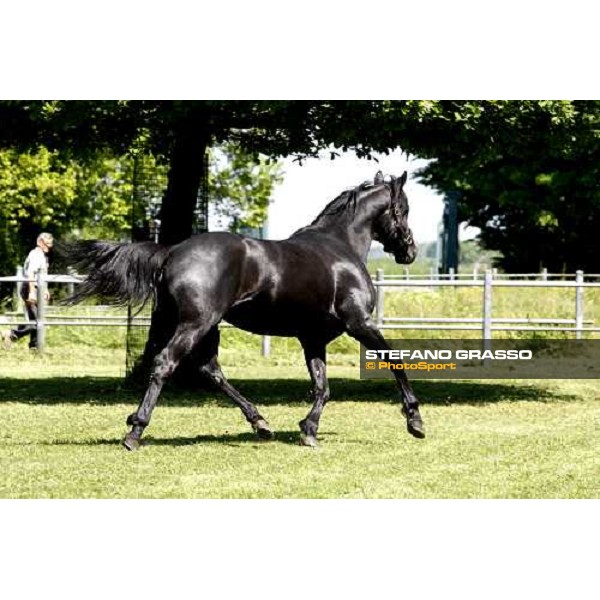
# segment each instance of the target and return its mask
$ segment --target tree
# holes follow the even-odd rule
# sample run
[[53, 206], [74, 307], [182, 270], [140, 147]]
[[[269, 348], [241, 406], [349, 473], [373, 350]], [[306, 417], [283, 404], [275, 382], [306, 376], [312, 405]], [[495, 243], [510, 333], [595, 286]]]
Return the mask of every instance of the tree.
[[354, 149], [359, 156], [369, 157], [375, 152], [387, 152], [401, 146], [406, 152], [420, 156], [440, 159], [476, 155], [483, 161], [501, 148], [503, 153], [514, 153], [525, 144], [529, 148], [547, 148], [549, 143], [561, 146], [575, 113], [571, 102], [383, 101], [119, 101], [76, 101], [32, 102], [15, 101], [0, 103], [0, 147], [29, 147], [41, 144], [79, 154], [98, 148], [109, 148], [118, 155], [123, 153], [142, 136], [154, 153], [169, 165], [169, 184], [161, 209], [161, 242], [173, 244], [190, 236], [193, 212], [204, 166], [203, 156], [207, 148], [231, 140], [255, 157], [314, 156], [325, 148]]
[[72, 234], [78, 228], [83, 235], [118, 238], [130, 225], [130, 208], [131, 186], [130, 165], [123, 161], [104, 155], [99, 155], [83, 164], [42, 147], [36, 151], [22, 152], [15, 150], [0, 151], [0, 273], [11, 273], [35, 244], [36, 237], [42, 230], [49, 230], [61, 238]]
[[[507, 271], [518, 272], [536, 271], [543, 267], [559, 272], [580, 269], [597, 273], [600, 239], [596, 233], [600, 225], [600, 196], [597, 183], [600, 174], [598, 164], [599, 144], [600, 102], [571, 102], [551, 103], [538, 101], [517, 104], [518, 111], [511, 123], [515, 141], [499, 135], [487, 150], [466, 152], [459, 144], [453, 152], [442, 152], [421, 174], [421, 180], [445, 193], [456, 190], [460, 192], [460, 211], [463, 220], [481, 229], [480, 241], [484, 247], [502, 253], [495, 263]], [[540, 106], [549, 110], [544, 113], [537, 110]]]
[[[132, 203], [132, 186], [134, 163], [132, 153], [117, 158], [104, 151], [89, 153], [82, 159], [69, 158], [65, 153], [40, 147], [37, 151], [0, 150], [0, 273], [9, 273], [20, 263], [40, 232], [47, 229], [62, 238], [130, 239], [132, 223], [141, 225], [151, 207]], [[227, 226], [235, 220], [238, 227], [257, 227], [263, 224], [274, 185], [281, 179], [281, 168], [278, 162], [260, 158], [257, 164], [235, 144], [229, 143], [210, 150], [216, 156], [211, 162], [209, 181], [209, 196], [214, 200], [216, 213]], [[153, 156], [146, 154], [141, 157], [146, 171], [151, 172], [158, 178], [166, 180], [167, 166], [156, 162]]]
[[215, 213], [221, 224], [233, 231], [244, 229], [261, 227], [265, 221], [274, 186], [282, 180], [281, 163], [259, 156], [257, 161], [241, 150], [237, 144], [229, 142], [211, 150], [210, 169], [208, 178], [209, 196]]

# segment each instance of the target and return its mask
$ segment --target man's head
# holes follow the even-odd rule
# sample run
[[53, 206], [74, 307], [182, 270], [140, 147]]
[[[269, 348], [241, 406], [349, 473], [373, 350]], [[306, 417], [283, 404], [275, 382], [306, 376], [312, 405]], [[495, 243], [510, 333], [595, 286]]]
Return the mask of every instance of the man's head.
[[41, 248], [43, 252], [47, 253], [53, 245], [53, 236], [51, 233], [43, 232], [37, 238], [37, 246]]

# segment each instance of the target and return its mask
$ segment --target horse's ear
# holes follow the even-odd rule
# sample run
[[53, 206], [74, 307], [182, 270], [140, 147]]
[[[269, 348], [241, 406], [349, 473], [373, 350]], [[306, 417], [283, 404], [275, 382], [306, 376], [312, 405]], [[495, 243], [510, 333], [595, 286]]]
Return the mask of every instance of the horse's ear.
[[407, 180], [407, 172], [405, 171], [399, 179], [398, 181], [400, 186], [400, 189], [402, 189], [405, 184]]
[[384, 182], [384, 177], [382, 171], [378, 171], [375, 176], [374, 180], [374, 184], [376, 185], [385, 183]]

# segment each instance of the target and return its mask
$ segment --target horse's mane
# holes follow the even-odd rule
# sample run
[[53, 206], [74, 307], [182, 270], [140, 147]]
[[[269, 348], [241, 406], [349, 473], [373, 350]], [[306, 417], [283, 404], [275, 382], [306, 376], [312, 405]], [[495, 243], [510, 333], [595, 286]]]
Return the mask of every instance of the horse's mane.
[[359, 193], [367, 189], [375, 187], [375, 184], [371, 181], [365, 181], [357, 187], [344, 191], [333, 200], [329, 202], [310, 224], [294, 232], [299, 233], [311, 227], [313, 227], [321, 223], [329, 217], [348, 215], [353, 218], [356, 212], [357, 202]]

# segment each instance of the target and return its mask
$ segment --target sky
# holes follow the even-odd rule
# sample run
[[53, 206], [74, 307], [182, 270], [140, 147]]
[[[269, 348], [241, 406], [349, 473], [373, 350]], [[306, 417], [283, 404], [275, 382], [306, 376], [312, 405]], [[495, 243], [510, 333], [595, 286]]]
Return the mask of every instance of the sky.
[[[309, 224], [324, 207], [329, 202], [346, 189], [354, 187], [366, 180], [372, 180], [379, 169], [384, 173], [399, 176], [406, 170], [409, 176], [405, 189], [409, 202], [409, 223], [417, 243], [434, 241], [437, 237], [443, 210], [443, 197], [429, 188], [418, 183], [414, 178], [416, 171], [425, 165], [426, 161], [422, 159], [410, 159], [398, 149], [388, 155], [376, 155], [377, 161], [357, 158], [354, 152], [342, 153], [336, 160], [331, 160], [327, 151], [322, 158], [306, 159], [301, 166], [290, 158], [284, 161], [284, 181], [275, 188], [272, 202], [269, 208], [268, 239], [284, 239], [301, 227]], [[461, 239], [472, 237], [477, 231], [471, 228], [461, 232]]]

